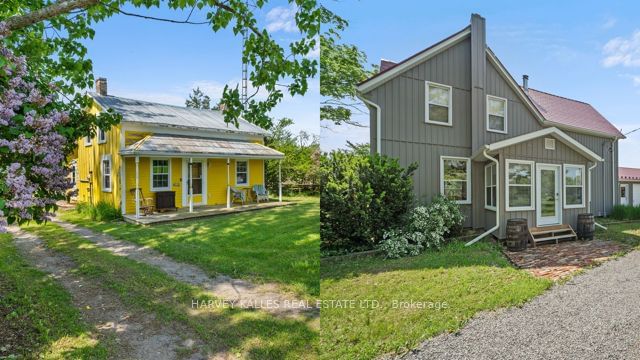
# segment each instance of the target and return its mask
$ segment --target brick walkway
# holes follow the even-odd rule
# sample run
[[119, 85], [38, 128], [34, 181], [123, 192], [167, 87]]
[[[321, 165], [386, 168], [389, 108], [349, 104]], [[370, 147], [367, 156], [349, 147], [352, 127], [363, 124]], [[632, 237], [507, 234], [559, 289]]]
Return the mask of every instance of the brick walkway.
[[594, 241], [569, 241], [556, 244], [539, 245], [535, 248], [529, 248], [520, 252], [512, 252], [505, 250], [505, 254], [515, 266], [527, 270], [535, 276], [544, 277], [554, 280], [560, 280], [585, 267], [608, 260], [614, 254], [622, 251], [629, 250], [627, 246], [611, 241], [592, 240]]

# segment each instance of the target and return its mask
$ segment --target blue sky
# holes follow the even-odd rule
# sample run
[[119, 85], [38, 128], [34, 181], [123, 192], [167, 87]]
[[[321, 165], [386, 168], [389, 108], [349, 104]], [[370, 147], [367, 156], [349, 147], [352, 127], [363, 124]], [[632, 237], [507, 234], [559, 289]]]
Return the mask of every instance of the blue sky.
[[[366, 53], [371, 63], [378, 63], [381, 58], [399, 61], [463, 28], [468, 25], [471, 13], [478, 13], [487, 19], [487, 42], [515, 78], [520, 80], [523, 73], [530, 76], [529, 85], [533, 88], [590, 103], [624, 133], [640, 127], [640, 3], [629, 1], [623, 3], [598, 1], [555, 1], [525, 2], [503, 1], [400, 1], [391, 3], [377, 0], [361, 1], [345, 0], [326, 4], [332, 11], [349, 20], [350, 25], [343, 35], [343, 41], [357, 45]], [[321, 130], [322, 150], [344, 147], [347, 140], [354, 142], [368, 142], [368, 128], [342, 126]], [[640, 130], [620, 142], [620, 166], [640, 167]], [[355, 118], [368, 126], [368, 115]]]
[[[230, 29], [215, 33], [206, 25], [191, 25], [166, 23], [120, 15], [114, 16], [95, 26], [96, 34], [94, 39], [85, 41], [89, 57], [93, 60], [95, 77], [107, 77], [109, 93], [114, 95], [183, 106], [186, 99], [192, 88], [198, 86], [214, 99], [219, 98], [225, 84], [237, 85], [241, 78], [241, 38], [234, 36]], [[310, 81], [310, 91], [303, 97], [287, 97], [270, 113], [273, 118], [290, 117], [296, 122], [291, 129], [296, 132], [303, 130], [319, 135], [319, 83], [317, 78]], [[293, 17], [294, 13], [286, 1], [272, 1], [256, 15], [260, 26], [267, 28], [275, 39], [285, 45], [298, 36]], [[134, 13], [181, 20], [186, 18], [189, 11], [180, 12], [164, 8], [150, 10], [128, 6], [122, 10]], [[195, 9], [190, 21], [205, 21], [206, 12]], [[311, 56], [317, 58], [320, 52], [316, 51]]]

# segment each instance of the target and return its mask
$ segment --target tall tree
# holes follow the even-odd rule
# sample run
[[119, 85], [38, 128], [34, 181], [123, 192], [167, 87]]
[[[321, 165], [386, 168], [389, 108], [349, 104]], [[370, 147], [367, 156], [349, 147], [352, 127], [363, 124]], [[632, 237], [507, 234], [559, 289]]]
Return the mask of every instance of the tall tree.
[[203, 93], [199, 87], [195, 88], [197, 89], [192, 89], [192, 93], [190, 94], [188, 99], [184, 102], [187, 107], [202, 109], [211, 109], [211, 98], [207, 95]]
[[348, 22], [325, 8], [321, 8], [324, 23], [330, 23], [328, 30], [320, 35], [321, 52], [320, 59], [321, 66], [320, 75], [320, 91], [323, 98], [320, 105], [320, 114], [321, 120], [330, 122], [336, 125], [345, 124], [360, 126], [364, 126], [351, 118], [354, 113], [364, 113], [367, 109], [357, 98], [357, 84], [377, 72], [377, 66], [366, 66], [367, 56], [353, 44], [339, 44], [340, 33], [348, 27]]

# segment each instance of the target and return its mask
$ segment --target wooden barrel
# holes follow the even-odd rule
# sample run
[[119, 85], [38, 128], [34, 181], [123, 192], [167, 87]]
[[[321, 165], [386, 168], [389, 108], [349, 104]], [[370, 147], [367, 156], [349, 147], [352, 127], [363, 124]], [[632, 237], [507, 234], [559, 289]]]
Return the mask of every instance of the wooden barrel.
[[579, 239], [592, 240], [594, 237], [595, 228], [595, 224], [594, 215], [591, 213], [583, 213], [578, 215], [577, 228], [577, 235]]
[[507, 222], [506, 232], [507, 238], [506, 243], [508, 251], [521, 251], [526, 249], [527, 243], [529, 236], [528, 226], [527, 223], [527, 219], [522, 218], [508, 219]]

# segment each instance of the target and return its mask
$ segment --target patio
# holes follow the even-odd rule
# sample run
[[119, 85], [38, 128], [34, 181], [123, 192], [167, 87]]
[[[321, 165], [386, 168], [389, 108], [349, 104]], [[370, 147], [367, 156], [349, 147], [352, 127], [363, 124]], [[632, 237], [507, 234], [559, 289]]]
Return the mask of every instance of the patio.
[[193, 208], [193, 212], [189, 212], [189, 207], [181, 208], [176, 211], [162, 213], [156, 212], [150, 215], [142, 216], [137, 218], [135, 214], [129, 214], [123, 215], [125, 221], [134, 224], [145, 225], [150, 225], [170, 222], [191, 219], [216, 216], [265, 209], [273, 208], [292, 205], [296, 202], [283, 202], [275, 201], [273, 202], [254, 203], [243, 205], [238, 205], [228, 208], [224, 205], [212, 206], [199, 206]]
[[534, 248], [527, 248], [525, 251], [515, 252], [504, 250], [504, 253], [514, 266], [527, 270], [536, 277], [544, 277], [555, 281], [563, 279], [584, 268], [601, 263], [610, 259], [616, 254], [622, 252], [627, 251], [629, 247], [614, 241], [591, 240], [593, 241], [571, 241], [554, 244], [539, 245]]

